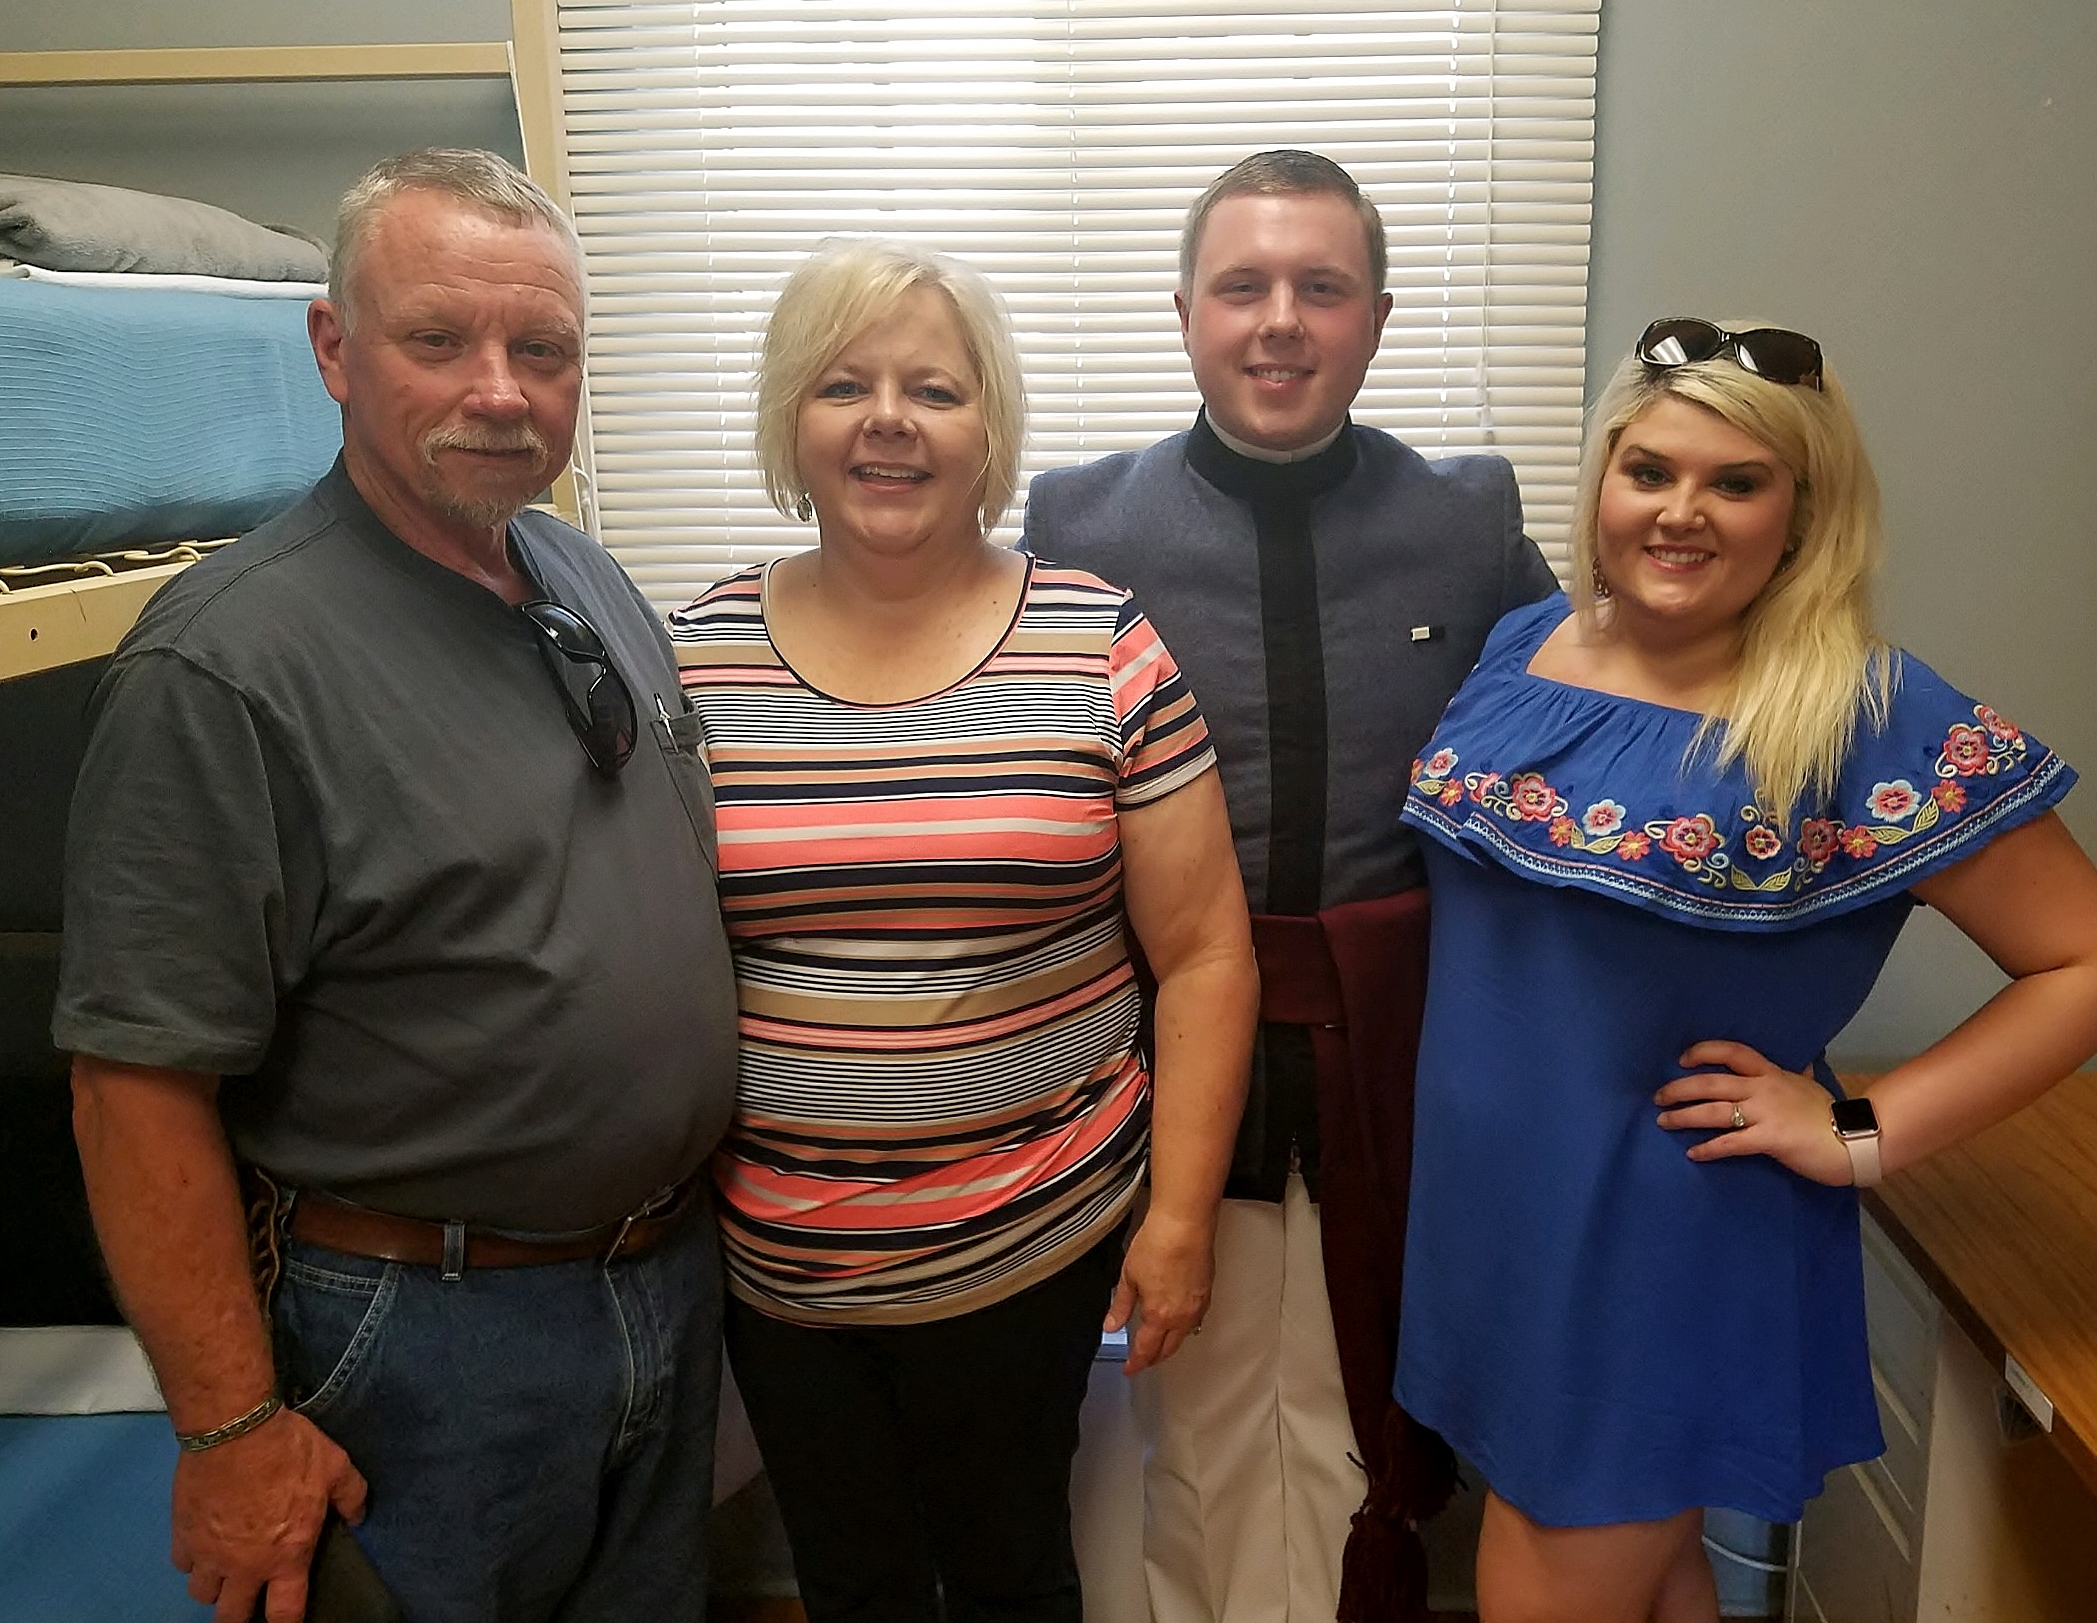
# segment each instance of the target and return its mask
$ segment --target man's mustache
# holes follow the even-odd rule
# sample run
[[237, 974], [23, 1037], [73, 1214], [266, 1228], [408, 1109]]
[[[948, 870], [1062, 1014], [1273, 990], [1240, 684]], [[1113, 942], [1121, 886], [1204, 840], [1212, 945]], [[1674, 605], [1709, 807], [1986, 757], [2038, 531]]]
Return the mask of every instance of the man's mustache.
[[527, 423], [508, 429], [486, 426], [457, 425], [435, 429], [424, 438], [422, 448], [426, 459], [432, 459], [441, 450], [458, 450], [497, 453], [528, 452], [542, 461], [548, 454], [548, 447], [544, 439]]

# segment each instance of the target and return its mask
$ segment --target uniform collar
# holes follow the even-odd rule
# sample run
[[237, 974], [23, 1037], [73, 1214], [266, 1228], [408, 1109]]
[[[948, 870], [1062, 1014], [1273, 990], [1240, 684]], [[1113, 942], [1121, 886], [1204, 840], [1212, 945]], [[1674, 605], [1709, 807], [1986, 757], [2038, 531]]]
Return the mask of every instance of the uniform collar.
[[1354, 470], [1359, 457], [1350, 419], [1326, 448], [1298, 461], [1277, 464], [1244, 456], [1225, 445], [1203, 412], [1197, 419], [1187, 444], [1186, 457], [1195, 472], [1228, 495], [1251, 500], [1312, 499], [1337, 488]]

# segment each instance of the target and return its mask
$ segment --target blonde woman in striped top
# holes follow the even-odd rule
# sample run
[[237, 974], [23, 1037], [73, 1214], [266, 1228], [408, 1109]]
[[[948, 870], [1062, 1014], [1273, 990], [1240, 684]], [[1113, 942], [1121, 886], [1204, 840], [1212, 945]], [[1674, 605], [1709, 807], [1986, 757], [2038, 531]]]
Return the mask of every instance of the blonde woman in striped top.
[[[830, 242], [791, 277], [771, 317], [758, 386], [758, 454], [775, 505], [817, 523], [817, 547], [726, 579], [671, 621], [689, 693], [702, 718], [718, 806], [721, 893], [737, 961], [743, 1052], [739, 1110], [716, 1166], [730, 1285], [728, 1346], [785, 1521], [806, 1606], [814, 1622], [976, 1616], [1080, 1623], [1067, 1494], [1079, 1407], [1102, 1326], [1131, 1325], [1131, 1371], [1170, 1356], [1206, 1311], [1214, 1224], [1242, 1099], [1258, 994], [1246, 913], [1207, 730], [1169, 652], [1123, 590], [993, 545], [985, 538], [1014, 495], [1025, 415], [1018, 367], [1001, 304], [980, 275], [951, 260], [890, 242]], [[1156, 978], [1155, 1035], [1144, 1053], [1130, 932]], [[1147, 1172], [1148, 1208], [1126, 1236]]]

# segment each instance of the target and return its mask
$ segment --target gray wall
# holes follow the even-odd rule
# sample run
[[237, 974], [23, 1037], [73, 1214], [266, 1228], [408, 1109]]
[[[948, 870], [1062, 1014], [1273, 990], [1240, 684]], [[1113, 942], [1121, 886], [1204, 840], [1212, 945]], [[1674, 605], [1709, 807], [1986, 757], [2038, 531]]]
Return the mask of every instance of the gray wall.
[[[1652, 315], [1688, 314], [1768, 320], [1815, 334], [1852, 395], [1885, 491], [1890, 550], [1881, 608], [1889, 636], [2095, 774], [2097, 770], [2097, 492], [2087, 474], [2097, 433], [2097, 333], [2090, 298], [2097, 259], [2097, 4], [2060, 0], [1606, 0], [1602, 21], [1589, 354], [1590, 397]], [[1878, 991], [1836, 1049], [1836, 1063], [1867, 1068], [1911, 1053], [1944, 1032], [2002, 981], [1992, 965], [1937, 915], [1918, 911]], [[2074, 792], [2062, 814], [2087, 849], [2097, 849], [2097, 787]]]
[[[521, 164], [522, 150], [513, 98], [506, 79], [451, 81], [230, 86], [22, 87], [0, 89], [0, 170], [60, 176], [188, 196], [270, 223], [291, 224], [325, 239], [332, 236], [335, 199], [379, 157], [424, 144], [491, 147]], [[511, 24], [508, 0], [187, 0], [181, 5], [132, 0], [0, 0], [0, 51], [208, 46], [435, 42], [508, 39]]]

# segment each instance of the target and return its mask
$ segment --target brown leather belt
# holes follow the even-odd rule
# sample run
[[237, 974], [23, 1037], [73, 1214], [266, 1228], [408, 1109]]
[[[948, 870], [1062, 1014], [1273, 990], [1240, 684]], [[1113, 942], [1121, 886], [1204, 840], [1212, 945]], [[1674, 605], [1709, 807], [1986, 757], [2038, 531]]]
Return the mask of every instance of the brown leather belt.
[[[638, 1255], [662, 1240], [683, 1216], [697, 1190], [700, 1173], [629, 1217], [574, 1236], [553, 1240], [522, 1239], [465, 1226], [406, 1217], [351, 1204], [314, 1190], [299, 1190], [292, 1206], [288, 1231], [292, 1238], [355, 1255], [447, 1270], [533, 1266], [596, 1258], [608, 1263]], [[447, 1238], [456, 1249], [447, 1255]]]

